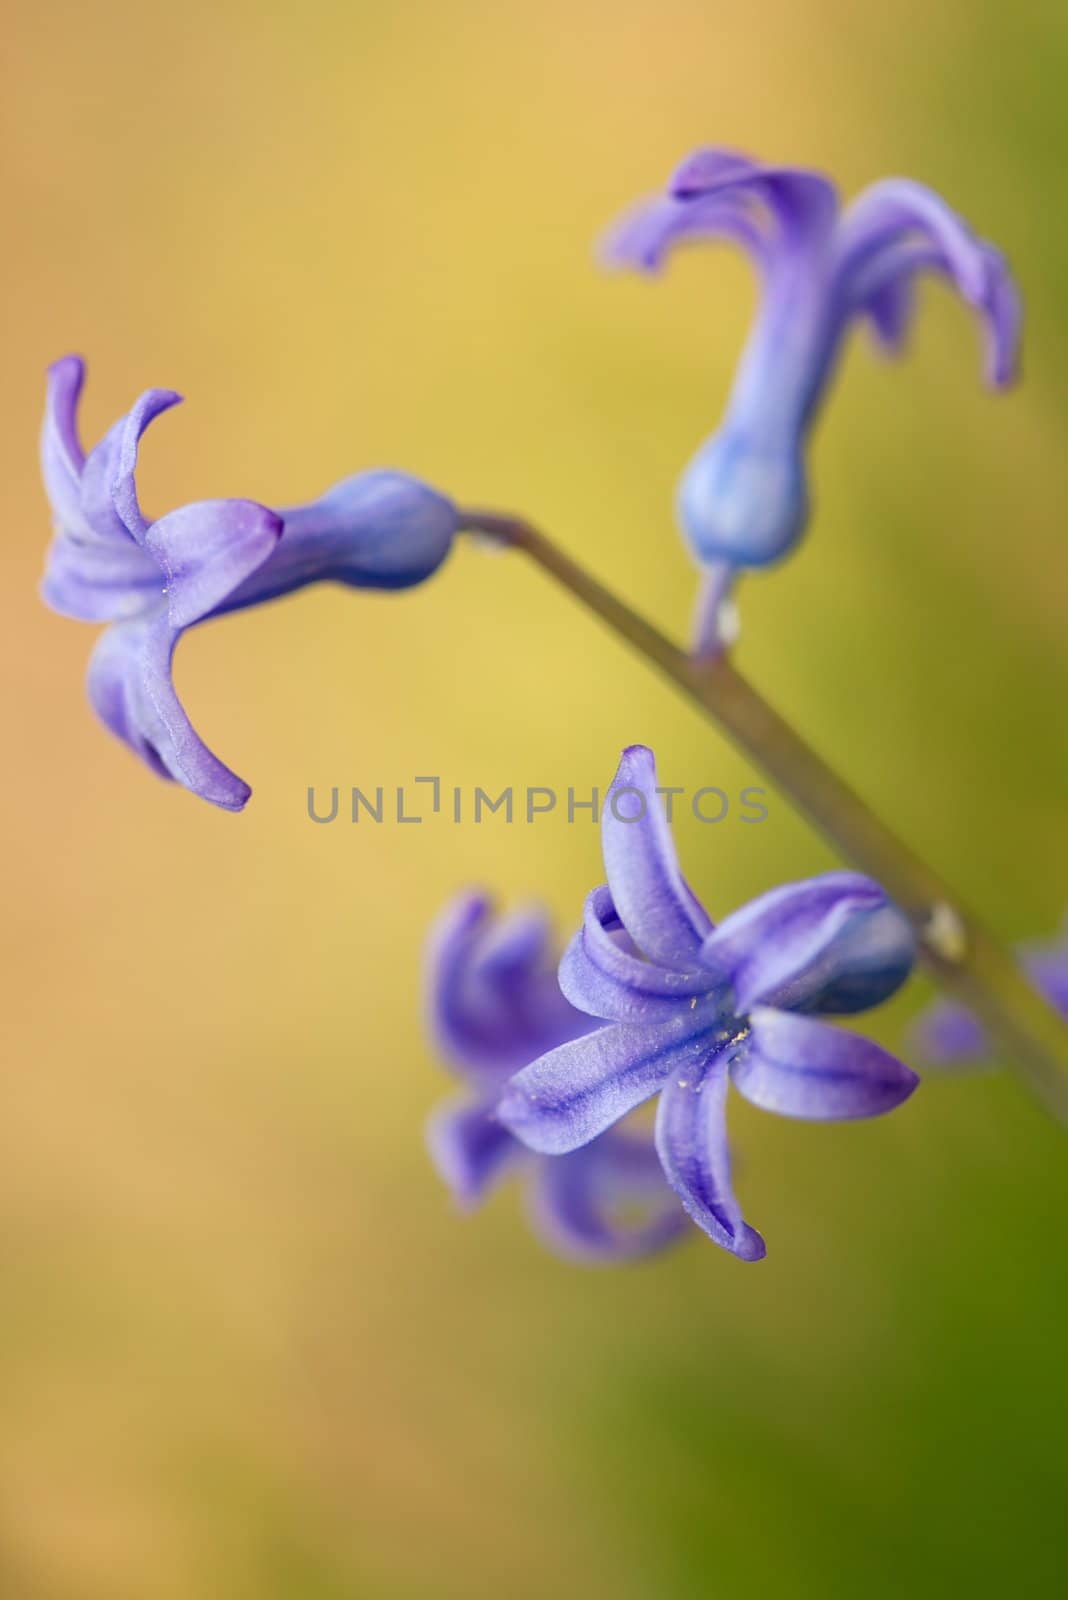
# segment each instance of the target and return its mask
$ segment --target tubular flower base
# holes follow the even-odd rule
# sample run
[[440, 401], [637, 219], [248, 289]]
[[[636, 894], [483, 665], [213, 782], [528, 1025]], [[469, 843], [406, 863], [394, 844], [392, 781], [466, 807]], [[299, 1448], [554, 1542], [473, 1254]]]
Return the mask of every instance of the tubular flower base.
[[544, 1242], [560, 1255], [587, 1262], [612, 1262], [644, 1256], [670, 1243], [686, 1229], [686, 1218], [664, 1181], [650, 1137], [614, 1129], [582, 1149], [558, 1158], [535, 1157], [495, 1118], [498, 1095], [512, 1074], [542, 1053], [590, 1031], [594, 1023], [565, 999], [556, 980], [547, 919], [539, 909], [520, 911], [495, 919], [489, 900], [478, 894], [463, 894], [448, 906], [433, 929], [428, 945], [426, 983], [429, 1028], [440, 1051], [466, 1086], [464, 1096], [437, 1109], [427, 1129], [428, 1146], [439, 1172], [464, 1207], [475, 1207], [506, 1176], [520, 1174], [526, 1181], [531, 1222]]
[[560, 969], [560, 988], [578, 1009], [609, 1024], [549, 1050], [511, 1080], [497, 1107], [500, 1120], [531, 1149], [555, 1157], [585, 1147], [644, 1101], [659, 1095], [655, 1142], [665, 1174], [690, 1216], [716, 1243], [746, 1261], [765, 1255], [763, 1238], [745, 1222], [731, 1187], [725, 1116], [728, 1082], [753, 1103], [781, 1115], [811, 1120], [854, 1119], [882, 1114], [903, 1102], [918, 1084], [916, 1075], [877, 1044], [816, 1019], [817, 1014], [852, 1013], [873, 1007], [896, 990], [912, 969], [916, 948], [908, 923], [875, 882], [851, 872], [836, 872], [771, 891], [715, 926], [681, 875], [658, 791], [652, 751], [637, 745], [625, 751], [603, 811], [603, 852], [608, 884], [588, 896], [583, 928], [566, 950]]
[[148, 390], [86, 457], [79, 440], [77, 411], [85, 370], [81, 359], [70, 355], [51, 367], [41, 450], [43, 475], [56, 526], [41, 592], [52, 609], [79, 620], [110, 623], [91, 657], [88, 680], [89, 697], [101, 720], [155, 771], [226, 810], [241, 810], [251, 788], [215, 756], [197, 735], [175, 692], [171, 671], [173, 654], [185, 629], [223, 613], [259, 604], [322, 580], [383, 590], [408, 587], [428, 577], [444, 561], [458, 526], [452, 502], [419, 481], [396, 472], [371, 472], [345, 480], [311, 504], [279, 512], [249, 500], [217, 500], [185, 505], [152, 522], [140, 510], [134, 475], [141, 436], [151, 421], [182, 398], [170, 390]]

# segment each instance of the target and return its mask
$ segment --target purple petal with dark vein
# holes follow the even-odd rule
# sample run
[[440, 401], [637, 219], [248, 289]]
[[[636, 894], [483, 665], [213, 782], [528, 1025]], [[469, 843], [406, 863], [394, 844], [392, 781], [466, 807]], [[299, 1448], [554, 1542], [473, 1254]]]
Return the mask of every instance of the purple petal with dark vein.
[[[910, 970], [916, 946], [906, 920], [890, 906], [884, 891], [874, 881], [856, 873], [841, 871], [773, 889], [729, 916], [704, 943], [702, 962], [733, 986], [737, 1013], [744, 1014], [757, 1002], [798, 1009], [864, 1009], [897, 987]], [[835, 987], [840, 987], [842, 1006], [834, 1004]]]
[[438, 1172], [463, 1206], [473, 1207], [481, 1202], [492, 1187], [511, 1171], [532, 1159], [530, 1153], [494, 1117], [493, 1102], [462, 1101], [445, 1104], [435, 1110], [428, 1122], [426, 1133], [427, 1146]]
[[207, 616], [270, 557], [283, 531], [282, 517], [256, 502], [244, 500], [216, 500], [183, 505], [150, 525], [143, 537], [145, 546], [162, 568], [171, 626], [185, 627]]
[[555, 1253], [587, 1264], [606, 1264], [645, 1257], [675, 1241], [689, 1228], [688, 1219], [666, 1182], [651, 1140], [611, 1129], [591, 1144], [569, 1154], [541, 1159], [536, 1165], [529, 1190], [529, 1207], [534, 1230]]
[[712, 922], [682, 877], [663, 805], [656, 791], [656, 769], [653, 754], [647, 747], [636, 745], [625, 748], [602, 811], [602, 848], [609, 889], [622, 925], [644, 955], [661, 965], [691, 971], [697, 966], [702, 943], [712, 930]]
[[240, 811], [251, 793], [249, 786], [214, 756], [195, 732], [177, 696], [171, 676], [171, 660], [182, 630], [173, 628], [163, 610], [149, 617], [115, 624], [103, 633], [89, 662], [88, 687], [90, 702], [105, 725], [128, 745], [158, 775], [178, 782], [195, 794], [227, 810]]
[[55, 519], [61, 529], [71, 533], [89, 534], [81, 508], [80, 480], [85, 458], [78, 435], [77, 416], [79, 401], [85, 378], [85, 365], [81, 358], [73, 355], [62, 358], [48, 368], [45, 414], [41, 437], [41, 467], [45, 486]]
[[695, 997], [707, 995], [715, 984], [705, 968], [687, 973], [654, 965], [632, 952], [606, 886], [595, 890], [587, 897], [582, 930], [570, 941], [559, 966], [559, 981], [562, 992], [578, 1010], [608, 1021], [654, 1021], [670, 1018]]
[[738, 1091], [755, 1105], [784, 1116], [806, 1120], [849, 1120], [880, 1115], [903, 1103], [918, 1085], [917, 1075], [873, 1041], [808, 1017], [757, 1006], [750, 1015], [751, 1033], [731, 1063], [731, 1077]]
[[684, 160], [676, 170], [669, 185], [669, 192], [678, 199], [695, 200], [733, 189], [743, 189], [762, 200], [785, 232], [794, 238], [820, 239], [828, 235], [837, 211], [837, 195], [833, 184], [822, 174], [802, 168], [762, 165], [734, 152], [712, 148], [698, 151]]
[[746, 1262], [759, 1260], [767, 1253], [763, 1238], [744, 1221], [730, 1182], [730, 1160], [726, 1130], [725, 1107], [728, 1080], [725, 1058], [717, 1054], [684, 1074], [673, 1074], [665, 1085], [659, 1102], [656, 1126], [656, 1146], [666, 1178], [679, 1197], [688, 1215], [715, 1243]]
[[700, 1007], [659, 1025], [614, 1024], [550, 1051], [509, 1080], [498, 1105], [498, 1116], [527, 1146], [544, 1154], [558, 1155], [585, 1145], [657, 1092], [670, 1074], [692, 1075], [715, 1049], [717, 1039]]

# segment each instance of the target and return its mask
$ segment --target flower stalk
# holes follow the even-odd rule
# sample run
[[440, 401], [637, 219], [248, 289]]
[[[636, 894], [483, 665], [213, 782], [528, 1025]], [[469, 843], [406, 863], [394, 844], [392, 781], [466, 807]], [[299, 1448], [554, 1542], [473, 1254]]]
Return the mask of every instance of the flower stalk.
[[1017, 1074], [1058, 1122], [1068, 1125], [1068, 1026], [1024, 975], [1009, 951], [965, 908], [953, 890], [891, 831], [722, 654], [697, 659], [684, 651], [523, 518], [468, 508], [461, 512], [461, 528], [519, 550], [593, 612], [672, 681], [790, 800], [843, 857], [880, 882], [913, 924], [924, 963], [940, 986], [983, 1020]]

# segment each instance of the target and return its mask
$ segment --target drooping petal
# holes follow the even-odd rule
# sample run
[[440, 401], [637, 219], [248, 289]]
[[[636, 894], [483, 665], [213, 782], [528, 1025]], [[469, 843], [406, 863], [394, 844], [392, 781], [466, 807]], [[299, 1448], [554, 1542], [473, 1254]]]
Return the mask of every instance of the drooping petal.
[[103, 633], [89, 662], [88, 687], [90, 702], [105, 725], [128, 745], [157, 775], [176, 781], [195, 794], [227, 810], [240, 811], [251, 793], [249, 786], [213, 755], [195, 732], [177, 696], [171, 676], [172, 657], [182, 631], [173, 627], [162, 610], [151, 616], [114, 624]]
[[811, 1018], [756, 1006], [750, 1016], [751, 1033], [734, 1058], [729, 1072], [739, 1092], [757, 1106], [784, 1116], [809, 1120], [845, 1120], [870, 1117], [892, 1110], [909, 1097], [919, 1082], [917, 1075], [873, 1041]]
[[736, 1011], [743, 1015], [757, 1002], [794, 1010], [857, 1011], [875, 1005], [897, 989], [908, 974], [915, 959], [915, 940], [907, 921], [874, 881], [854, 872], [832, 872], [770, 891], [729, 916], [705, 942], [701, 953], [704, 963], [733, 985]]
[[211, 613], [269, 558], [283, 532], [282, 517], [258, 503], [245, 500], [216, 500], [185, 505], [165, 515], [144, 531], [143, 543], [159, 565], [165, 583], [170, 623], [175, 628], [186, 627]]
[[[1008, 264], [993, 246], [976, 236], [962, 218], [932, 190], [914, 181], [894, 179], [877, 183], [859, 195], [843, 216], [838, 235], [831, 291], [843, 306], [860, 314], [879, 315], [878, 306], [887, 304], [896, 283], [910, 284], [916, 274], [929, 269], [949, 278], [965, 301], [975, 309], [985, 329], [987, 381], [1000, 388], [1015, 376], [1021, 321], [1020, 299]], [[893, 342], [900, 342], [907, 325], [907, 302], [897, 301]]]
[[605, 235], [599, 251], [600, 259], [611, 269], [629, 269], [651, 274], [659, 273], [676, 245], [727, 239], [745, 249], [759, 267], [766, 266], [770, 242], [746, 195], [729, 190], [698, 201], [684, 200], [669, 196], [653, 196], [628, 211]]
[[693, 1073], [716, 1047], [715, 1013], [699, 1003], [661, 1024], [614, 1024], [562, 1045], [539, 1058], [509, 1081], [498, 1104], [498, 1117], [529, 1147], [543, 1154], [558, 1155], [585, 1145], [654, 1094], [671, 1073]]
[[599, 887], [587, 897], [582, 928], [565, 950], [559, 969], [560, 990], [578, 1010], [603, 1020], [653, 1022], [669, 1018], [696, 996], [706, 996], [716, 985], [706, 969], [682, 972], [645, 961], [634, 950], [618, 916], [607, 887]]
[[608, 884], [617, 914], [630, 937], [650, 961], [685, 971], [695, 971], [701, 947], [713, 925], [681, 874], [665, 812], [657, 791], [654, 754], [646, 747], [636, 744], [625, 749], [604, 805], [602, 816], [602, 848]]
[[493, 1103], [465, 1101], [444, 1104], [432, 1114], [426, 1129], [427, 1146], [438, 1172], [462, 1205], [472, 1207], [480, 1203], [492, 1187], [511, 1171], [532, 1159], [530, 1153], [495, 1119]]
[[801, 168], [763, 165], [736, 153], [717, 148], [698, 150], [676, 168], [668, 189], [676, 199], [694, 202], [730, 192], [745, 191], [766, 205], [784, 240], [811, 242], [828, 237], [837, 212], [837, 194], [833, 184], [820, 173]]
[[688, 1230], [687, 1218], [665, 1180], [652, 1140], [612, 1129], [586, 1147], [562, 1156], [545, 1158], [536, 1163], [530, 1187], [530, 1212], [535, 1229], [554, 1252], [587, 1264], [610, 1263], [644, 1257], [670, 1244]]
[[488, 1090], [555, 1046], [589, 1031], [593, 1023], [568, 1003], [559, 988], [553, 969], [549, 923], [541, 910], [522, 910], [495, 919], [491, 901], [483, 894], [467, 892], [456, 897], [435, 922], [427, 942], [424, 986], [428, 1030], [451, 1067]]
[[726, 1131], [725, 1108], [728, 1081], [725, 1057], [721, 1053], [685, 1072], [671, 1074], [661, 1094], [656, 1121], [656, 1145], [664, 1173], [692, 1220], [719, 1245], [744, 1261], [756, 1261], [764, 1257], [767, 1249], [761, 1236], [744, 1221], [730, 1182], [730, 1158]]

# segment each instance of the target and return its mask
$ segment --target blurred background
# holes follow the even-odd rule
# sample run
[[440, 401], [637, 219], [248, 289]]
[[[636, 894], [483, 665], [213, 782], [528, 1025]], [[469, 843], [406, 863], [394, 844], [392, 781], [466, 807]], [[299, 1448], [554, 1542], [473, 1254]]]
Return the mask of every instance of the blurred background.
[[[176, 386], [189, 403], [154, 427], [143, 456], [143, 500], [154, 511], [220, 493], [291, 504], [364, 465], [403, 465], [463, 499], [523, 510], [671, 631], [686, 627], [693, 579], [671, 518], [676, 475], [718, 416], [755, 296], [749, 268], [726, 250], [690, 251], [658, 285], [602, 277], [590, 254], [600, 228], [702, 141], [829, 169], [848, 193], [887, 173], [929, 181], [1013, 258], [1029, 307], [1026, 382], [1008, 397], [983, 391], [975, 326], [943, 287], [925, 286], [909, 359], [889, 366], [856, 339], [814, 442], [815, 526], [799, 557], [744, 590], [743, 668], [1010, 940], [1051, 931], [1068, 899], [1066, 428], [1068, 15], [1054, 3], [853, 6], [841, 0], [770, 0], [757, 11], [716, 0], [189, 1], [180, 7], [8, 0], [4, 22], [3, 571], [3, 1109], [0, 1118], [0, 1590], [12, 1600], [530, 1596], [747, 1597], [1051, 1594], [1063, 1581], [1067, 1144], [1007, 1074], [930, 1081], [902, 1112], [869, 1126], [812, 1128], [732, 1107], [746, 1213], [771, 1242], [766, 1263], [747, 1269], [698, 1238], [642, 1267], [599, 1273], [556, 1262], [530, 1237], [514, 1190], [474, 1217], [458, 1216], [423, 1154], [421, 1124], [448, 1084], [420, 1029], [418, 965], [426, 923], [461, 884], [486, 883], [507, 902], [543, 894], [566, 932], [601, 870], [596, 829], [582, 822], [313, 826], [306, 787], [391, 786], [434, 772], [447, 784], [605, 786], [624, 742], [653, 743], [665, 782], [736, 790], [762, 780], [638, 661], [523, 562], [462, 547], [435, 582], [402, 599], [322, 589], [196, 632], [181, 648], [177, 677], [197, 729], [255, 788], [245, 815], [230, 817], [155, 779], [93, 722], [82, 683], [94, 629], [49, 615], [34, 594], [49, 528], [35, 463], [45, 364], [73, 348], [91, 361], [83, 428], [92, 442], [146, 385]], [[686, 871], [714, 913], [834, 859], [773, 792], [764, 826], [679, 824]], [[929, 991], [919, 982], [872, 1024], [894, 1046]]]

